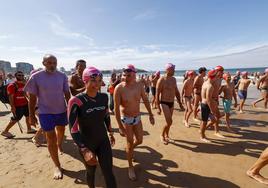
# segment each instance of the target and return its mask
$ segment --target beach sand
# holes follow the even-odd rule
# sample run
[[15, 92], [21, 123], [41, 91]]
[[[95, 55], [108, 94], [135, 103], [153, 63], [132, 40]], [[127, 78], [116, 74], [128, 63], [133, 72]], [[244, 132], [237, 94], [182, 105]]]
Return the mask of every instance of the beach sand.
[[[114, 172], [116, 177], [119, 188], [145, 187], [179, 187], [202, 188], [250, 188], [267, 187], [260, 184], [246, 176], [247, 169], [254, 163], [261, 153], [268, 146], [268, 132], [267, 134], [268, 118], [266, 111], [259, 109], [252, 109], [249, 105], [252, 100], [260, 95], [256, 92], [250, 92], [246, 107], [245, 114], [233, 113], [231, 122], [235, 130], [240, 132], [236, 134], [226, 133], [224, 124], [220, 123], [222, 132], [227, 138], [221, 139], [214, 136], [212, 129], [206, 132], [208, 138], [214, 142], [210, 144], [202, 143], [199, 141], [198, 123], [191, 121], [191, 128], [185, 128], [182, 123], [183, 112], [178, 111], [178, 106], [176, 103], [171, 132], [171, 137], [175, 140], [166, 146], [161, 143], [159, 138], [160, 132], [165, 122], [163, 116], [156, 115], [155, 109], [154, 111], [156, 122], [155, 127], [149, 124], [148, 116], [143, 105], [141, 107], [143, 114], [142, 118], [144, 129], [144, 143], [135, 150], [135, 158], [137, 162], [135, 164], [138, 180], [134, 182], [130, 181], [127, 176], [127, 163], [124, 150], [126, 140], [117, 133], [115, 134], [116, 144], [113, 149]], [[31, 136], [25, 133], [21, 134], [16, 124], [10, 131], [16, 135], [15, 139], [10, 140], [0, 137], [0, 187], [7, 188], [30, 188], [34, 187], [43, 188], [52, 188], [87, 187], [85, 180], [85, 169], [83, 165], [80, 161], [80, 156], [70, 136], [69, 129], [66, 129], [66, 138], [63, 145], [65, 153], [59, 157], [64, 171], [64, 179], [56, 181], [52, 179], [53, 171], [53, 164], [46, 147], [35, 147], [31, 142]], [[2, 130], [8, 122], [11, 115], [1, 103], [0, 121], [1, 125], [0, 130]], [[103, 177], [98, 167], [96, 175], [96, 187], [104, 187]], [[268, 166], [262, 172], [264, 176], [268, 177]], [[115, 129], [117, 126], [114, 116], [112, 116], [112, 124]], [[23, 119], [21, 123], [24, 128], [24, 132], [26, 132], [26, 127]]]

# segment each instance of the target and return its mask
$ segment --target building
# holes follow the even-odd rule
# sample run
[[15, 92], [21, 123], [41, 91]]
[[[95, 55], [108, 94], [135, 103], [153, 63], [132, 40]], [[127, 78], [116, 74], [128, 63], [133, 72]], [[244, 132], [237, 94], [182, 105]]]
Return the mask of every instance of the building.
[[17, 71], [21, 71], [25, 74], [30, 74], [30, 72], [34, 69], [32, 64], [24, 62], [18, 62], [17, 64], [16, 62], [16, 67]]
[[7, 61], [1, 60], [0, 61], [0, 69], [5, 71], [6, 73], [11, 72], [12, 72], [12, 70], [11, 63]]

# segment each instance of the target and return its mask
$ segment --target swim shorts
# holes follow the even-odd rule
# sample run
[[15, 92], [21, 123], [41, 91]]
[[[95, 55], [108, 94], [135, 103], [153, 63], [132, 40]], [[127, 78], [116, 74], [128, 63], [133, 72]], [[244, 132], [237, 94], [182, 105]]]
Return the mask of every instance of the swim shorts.
[[238, 95], [240, 99], [246, 99], [247, 97], [247, 91], [243, 90], [238, 90]]
[[54, 130], [56, 126], [64, 126], [68, 124], [67, 113], [68, 112], [63, 112], [65, 113], [57, 114], [39, 114], [39, 119], [41, 127], [44, 131], [50, 131]]
[[230, 113], [231, 110], [232, 100], [228, 99], [223, 99], [223, 105], [225, 114], [226, 113]]
[[125, 116], [121, 118], [122, 123], [126, 125], [137, 125], [141, 120], [141, 116], [139, 115], [140, 116], [132, 117], [127, 117]]

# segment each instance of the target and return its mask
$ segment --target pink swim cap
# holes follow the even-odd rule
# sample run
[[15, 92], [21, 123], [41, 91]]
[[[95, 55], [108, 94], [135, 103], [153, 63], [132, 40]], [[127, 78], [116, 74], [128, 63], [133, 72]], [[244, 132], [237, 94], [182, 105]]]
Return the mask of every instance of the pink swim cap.
[[102, 74], [97, 68], [93, 67], [88, 67], [83, 71], [82, 78], [83, 82], [85, 83], [89, 82], [87, 81], [94, 76], [101, 76], [102, 78]]
[[248, 75], [248, 72], [247, 71], [244, 71], [240, 74], [244, 76]]
[[266, 68], [265, 71], [265, 73], [268, 73], [268, 68]]
[[160, 71], [156, 71], [158, 72], [154, 72], [156, 73], [153, 75], [158, 76], [160, 75]]
[[215, 70], [220, 71], [224, 71], [224, 68], [221, 66], [219, 65], [215, 67]]
[[167, 63], [165, 67], [166, 70], [171, 68], [174, 69], [175, 69], [175, 65], [171, 63]]
[[124, 71], [128, 72], [132, 72], [136, 73], [137, 72], [135, 66], [131, 64], [128, 64], [124, 69], [123, 67], [123, 72], [126, 72]]
[[195, 72], [192, 70], [188, 71], [186, 73], [187, 76], [193, 76]]

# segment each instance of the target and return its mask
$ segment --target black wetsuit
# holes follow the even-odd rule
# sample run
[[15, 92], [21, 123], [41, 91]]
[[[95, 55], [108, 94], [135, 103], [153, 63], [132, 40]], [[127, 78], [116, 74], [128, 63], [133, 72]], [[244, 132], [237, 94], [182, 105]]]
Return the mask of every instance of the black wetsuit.
[[[93, 98], [84, 93], [82, 93], [70, 99], [68, 105], [68, 109], [69, 125], [71, 134], [75, 142], [78, 146], [80, 148], [86, 147], [94, 153], [96, 154], [99, 163], [103, 173], [107, 188], [112, 188], [116, 187], [116, 183], [115, 178], [113, 174], [112, 167], [113, 167], [112, 160], [112, 152], [110, 143], [109, 139], [107, 135], [107, 131], [111, 131], [110, 117], [108, 110], [108, 95], [101, 93], [97, 93], [97, 95]], [[91, 166], [87, 165], [84, 160], [85, 166], [87, 170], [86, 176], [89, 187], [95, 187], [94, 183], [96, 166]]]

